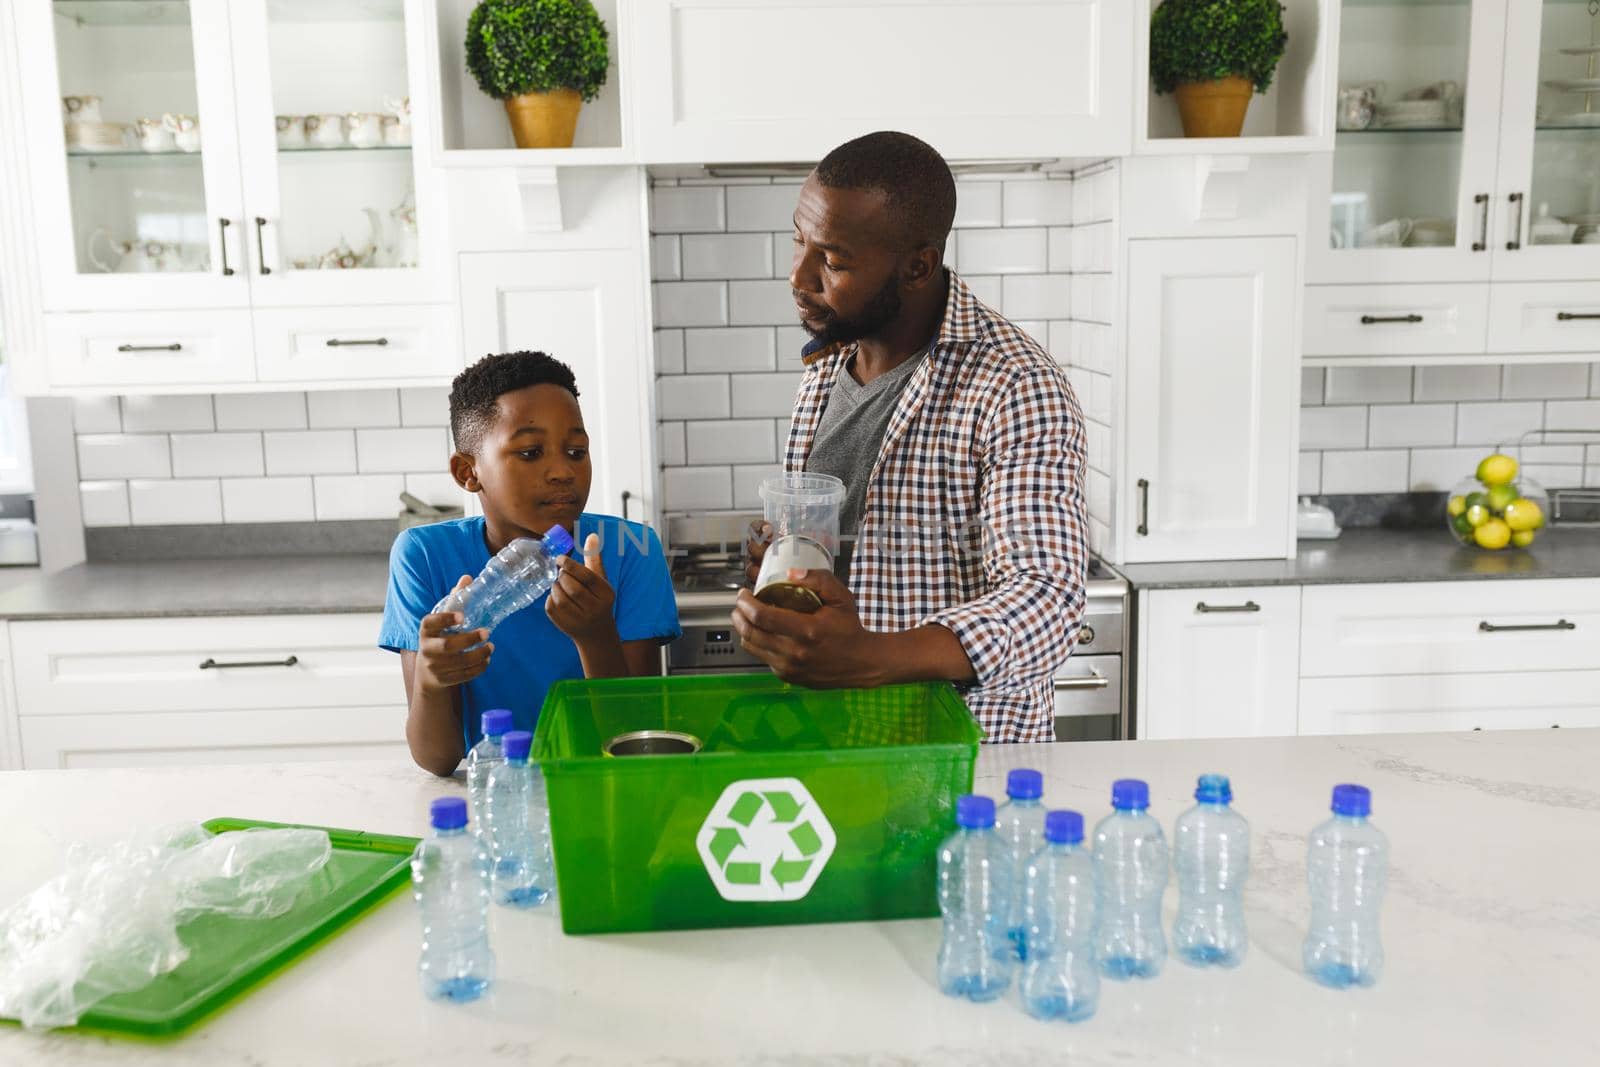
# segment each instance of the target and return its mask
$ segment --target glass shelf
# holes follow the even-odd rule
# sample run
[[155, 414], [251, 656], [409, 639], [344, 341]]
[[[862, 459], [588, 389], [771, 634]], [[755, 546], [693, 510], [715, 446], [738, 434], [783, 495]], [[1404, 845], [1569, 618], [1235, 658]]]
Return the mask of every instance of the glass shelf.
[[1449, 134], [1460, 134], [1464, 130], [1459, 126], [1430, 126], [1426, 127], [1373, 127], [1361, 130], [1341, 129], [1336, 131], [1339, 137], [1366, 137], [1375, 136], [1412, 137], [1422, 135]]
[[396, 155], [412, 152], [412, 145], [396, 146], [384, 145], [368, 147], [345, 146], [325, 147], [278, 148], [279, 154], [301, 156], [319, 155], [332, 156], [356, 154], [381, 156], [382, 155]]
[[55, 0], [54, 9], [57, 16], [70, 21], [79, 27], [92, 26], [131, 27], [149, 26], [190, 27], [190, 18], [187, 0]]
[[123, 149], [98, 151], [78, 149], [68, 149], [68, 158], [94, 161], [105, 160], [133, 160], [164, 161], [174, 159], [185, 159], [197, 161], [201, 160], [201, 153], [172, 150], [157, 152], [148, 152], [136, 149]]

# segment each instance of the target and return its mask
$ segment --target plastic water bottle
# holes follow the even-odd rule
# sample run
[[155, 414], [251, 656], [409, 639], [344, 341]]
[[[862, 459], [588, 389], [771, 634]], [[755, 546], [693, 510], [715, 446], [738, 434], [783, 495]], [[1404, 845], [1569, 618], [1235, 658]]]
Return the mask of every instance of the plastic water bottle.
[[521, 908], [535, 908], [549, 899], [552, 883], [548, 833], [538, 831], [534, 825], [534, 771], [528, 760], [532, 735], [526, 731], [510, 731], [503, 735], [504, 761], [490, 770], [485, 805], [486, 819], [493, 860], [491, 886], [494, 899], [499, 903]]
[[1379, 914], [1387, 877], [1389, 847], [1386, 836], [1368, 821], [1371, 808], [1371, 791], [1359, 785], [1341, 784], [1333, 788], [1332, 803], [1333, 818], [1314, 828], [1310, 837], [1307, 866], [1312, 908], [1310, 925], [1303, 950], [1304, 970], [1319, 983], [1336, 988], [1373, 985], [1379, 978], [1384, 960], [1380, 937]]
[[503, 762], [502, 737], [511, 727], [513, 720], [511, 711], [507, 709], [490, 709], [481, 715], [482, 738], [468, 753], [466, 759], [466, 773], [472, 820], [472, 829], [476, 836], [485, 841], [485, 810], [484, 806], [490, 769]]
[[1229, 806], [1232, 798], [1231, 785], [1226, 775], [1200, 775], [1195, 792], [1196, 805], [1178, 818], [1172, 846], [1179, 890], [1178, 914], [1173, 929], [1174, 950], [1185, 962], [1198, 966], [1236, 967], [1243, 961], [1248, 942], [1241, 895], [1249, 867], [1249, 829], [1246, 820]]
[[434, 606], [431, 613], [460, 612], [464, 617], [463, 625], [445, 631], [453, 633], [482, 629], [491, 631], [512, 614], [536, 602], [549, 588], [560, 574], [561, 558], [573, 551], [574, 541], [564, 527], [551, 526], [542, 538], [516, 538], [499, 551], [465, 590], [453, 590]]
[[1076, 811], [1052, 811], [1047, 814], [1043, 831], [1044, 843], [1027, 864], [1023, 909], [1028, 957], [1023, 970], [1021, 989], [1024, 1007], [1034, 1018], [1078, 1022], [1093, 1016], [1097, 1006], [1100, 981], [1093, 956], [1096, 906], [1093, 862], [1083, 843], [1083, 817]]
[[1012, 851], [1012, 897], [1008, 904], [1007, 951], [1013, 951], [1018, 959], [1028, 959], [1022, 909], [1024, 876], [1029, 860], [1042, 844], [1046, 813], [1041, 799], [1043, 783], [1042, 774], [1035, 770], [1015, 769], [1008, 772], [1006, 789], [1008, 800], [998, 810], [996, 816], [996, 830]]
[[1160, 824], [1148, 814], [1148, 783], [1133, 778], [1114, 781], [1112, 793], [1113, 813], [1096, 825], [1093, 846], [1097, 901], [1096, 953], [1102, 975], [1115, 979], [1150, 978], [1160, 973], [1167, 953], [1162, 927], [1161, 904], [1168, 875], [1168, 850]]
[[982, 1002], [996, 999], [1009, 987], [1013, 964], [1007, 932], [1007, 906], [1011, 897], [1012, 858], [1008, 847], [995, 831], [995, 806], [988, 796], [962, 795], [956, 802], [957, 831], [942, 843], [938, 858], [938, 900], [943, 919], [943, 937], [937, 961], [938, 984], [943, 993]]
[[423, 992], [431, 999], [464, 1002], [477, 999], [492, 983], [496, 964], [488, 940], [488, 860], [477, 840], [467, 831], [468, 804], [458, 796], [436, 799], [429, 810], [434, 834], [420, 842], [411, 859], [413, 894], [421, 909], [423, 938], [418, 970]]

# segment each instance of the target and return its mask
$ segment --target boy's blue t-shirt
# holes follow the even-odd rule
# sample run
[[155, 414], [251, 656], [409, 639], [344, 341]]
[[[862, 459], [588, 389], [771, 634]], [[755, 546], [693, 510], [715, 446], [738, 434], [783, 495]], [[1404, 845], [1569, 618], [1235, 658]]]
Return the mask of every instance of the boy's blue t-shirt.
[[[480, 722], [484, 710], [506, 707], [512, 711], [515, 729], [533, 730], [549, 686], [558, 680], [585, 677], [575, 642], [552, 623], [545, 612], [546, 596], [511, 616], [490, 635], [494, 650], [485, 673], [462, 685], [464, 745], [469, 748], [481, 737]], [[402, 532], [392, 546], [386, 605], [378, 645], [392, 651], [417, 650], [421, 619], [466, 575], [476, 577], [490, 559], [482, 515], [411, 528]], [[620, 639], [668, 641], [682, 635], [666, 558], [657, 534], [647, 526], [613, 517], [586, 513], [580, 515], [573, 556], [581, 561], [581, 548], [589, 532], [600, 535], [602, 565], [615, 594], [613, 611]]]

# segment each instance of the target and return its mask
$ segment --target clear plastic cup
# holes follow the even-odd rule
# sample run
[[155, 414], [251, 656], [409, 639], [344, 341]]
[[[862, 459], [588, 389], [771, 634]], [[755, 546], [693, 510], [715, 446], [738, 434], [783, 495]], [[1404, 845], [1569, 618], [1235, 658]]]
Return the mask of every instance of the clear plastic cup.
[[772, 540], [766, 551], [754, 590], [758, 600], [797, 611], [814, 611], [822, 604], [814, 592], [787, 580], [789, 569], [832, 569], [839, 544], [839, 514], [846, 492], [842, 481], [830, 475], [810, 473], [788, 473], [767, 477], [759, 487], [766, 522], [771, 526]]

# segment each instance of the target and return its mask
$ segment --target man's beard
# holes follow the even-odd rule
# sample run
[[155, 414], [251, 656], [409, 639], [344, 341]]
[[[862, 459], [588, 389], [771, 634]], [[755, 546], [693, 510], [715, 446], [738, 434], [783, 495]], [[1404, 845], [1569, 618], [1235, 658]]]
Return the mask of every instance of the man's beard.
[[852, 343], [875, 334], [897, 318], [902, 308], [902, 302], [898, 289], [898, 279], [892, 275], [857, 317], [846, 319], [831, 314], [819, 329], [802, 321], [801, 325], [812, 338], [823, 346]]

